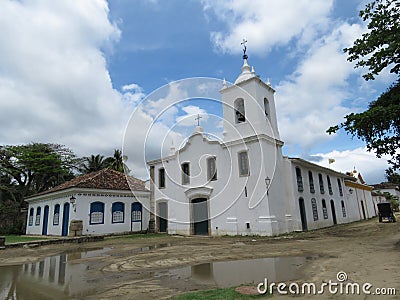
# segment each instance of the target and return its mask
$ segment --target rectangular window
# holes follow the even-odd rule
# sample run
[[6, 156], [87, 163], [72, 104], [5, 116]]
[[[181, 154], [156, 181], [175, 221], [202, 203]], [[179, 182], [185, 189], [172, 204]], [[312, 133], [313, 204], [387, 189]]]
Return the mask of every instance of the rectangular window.
[[38, 207], [36, 213], [35, 225], [40, 225], [41, 211], [41, 207]]
[[216, 157], [212, 157], [207, 159], [207, 172], [208, 180], [213, 181], [213, 180], [217, 180], [217, 176], [216, 161]]
[[328, 190], [329, 194], [332, 195], [333, 195], [332, 185], [331, 184], [330, 178], [331, 177], [327, 176]]
[[315, 189], [313, 179], [313, 175], [311, 171], [308, 172], [309, 177], [309, 181], [310, 193], [315, 193]]
[[343, 196], [343, 191], [340, 178], [337, 179], [339, 192], [340, 196]]
[[33, 224], [33, 215], [30, 215], [29, 218], [29, 226], [32, 226]]
[[53, 224], [54, 225], [59, 225], [59, 213], [55, 213], [54, 215]]
[[243, 151], [238, 153], [239, 173], [240, 176], [249, 176], [249, 168], [248, 155], [247, 151]]
[[142, 212], [137, 210], [133, 210], [135, 211], [132, 211], [132, 221], [141, 221], [141, 214]]
[[325, 200], [323, 198], [322, 202], [323, 214], [324, 219], [328, 219], [328, 214]]
[[190, 168], [189, 163], [183, 163], [182, 165], [181, 163], [182, 177], [182, 184], [189, 184], [190, 182]]
[[91, 213], [90, 224], [99, 224], [103, 223], [103, 212], [93, 212]]
[[346, 216], [346, 211], [343, 199], [341, 202], [342, 210], [342, 214], [345, 219]]
[[315, 221], [318, 221], [318, 212], [316, 200], [317, 199], [313, 198], [311, 200], [312, 206], [313, 216], [313, 220]]
[[320, 193], [323, 194], [324, 194], [324, 187], [323, 178], [321, 173], [318, 174], [319, 179]]
[[124, 213], [121, 211], [114, 211], [112, 214], [112, 223], [123, 223], [124, 221]]
[[159, 188], [165, 188], [165, 170], [166, 169], [163, 168], [159, 169]]
[[303, 184], [302, 180], [301, 169], [298, 167], [296, 167], [296, 177], [298, 190], [299, 192], [303, 192]]

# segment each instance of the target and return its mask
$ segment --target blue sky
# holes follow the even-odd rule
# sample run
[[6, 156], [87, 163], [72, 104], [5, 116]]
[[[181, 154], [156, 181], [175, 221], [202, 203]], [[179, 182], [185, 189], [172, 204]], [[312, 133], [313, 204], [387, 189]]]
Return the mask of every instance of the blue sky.
[[[309, 0], [229, 1], [193, 0], [143, 1], [139, 0], [53, 1], [49, 0], [23, 1], [0, 0], [1, 9], [0, 16], [0, 144], [15, 144], [31, 142], [56, 142], [69, 146], [79, 155], [102, 154], [107, 156], [112, 154], [114, 148], [122, 148], [124, 129], [136, 105], [155, 90], [173, 81], [193, 77], [209, 77], [234, 81], [240, 73], [242, 49], [240, 43], [243, 38], [247, 39], [249, 62], [264, 81], [268, 79], [277, 91], [275, 97], [281, 138], [285, 141], [284, 154], [309, 159], [326, 166], [330, 157], [337, 160], [331, 167], [340, 171], [349, 171], [356, 167], [370, 184], [384, 180], [385, 159], [376, 159], [372, 153], [367, 153], [363, 143], [341, 132], [333, 137], [324, 133], [328, 127], [341, 121], [344, 115], [352, 111], [361, 111], [393, 81], [393, 77], [384, 72], [375, 82], [366, 82], [361, 78], [362, 70], [354, 70], [342, 50], [367, 30], [357, 15], [366, 1], [344, 0], [313, 1]], [[201, 113], [219, 113], [212, 103], [187, 102], [169, 116], [171, 121]], [[146, 178], [146, 173], [135, 160], [141, 159], [139, 153], [129, 159], [136, 176]], [[185, 130], [190, 133], [189, 123]], [[134, 143], [136, 137], [130, 137]], [[178, 95], [171, 92], [171, 97]]]

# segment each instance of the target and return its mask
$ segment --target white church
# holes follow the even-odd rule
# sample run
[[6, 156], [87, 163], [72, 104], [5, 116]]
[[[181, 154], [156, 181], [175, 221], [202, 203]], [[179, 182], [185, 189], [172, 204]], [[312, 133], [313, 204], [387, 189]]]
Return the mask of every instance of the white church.
[[[274, 235], [301, 230], [309, 230], [371, 218], [377, 215], [371, 193], [372, 187], [365, 185], [360, 175], [353, 172], [344, 174], [298, 158], [290, 158], [282, 155], [283, 142], [280, 138], [275, 108], [274, 91], [270, 84], [262, 81], [248, 64], [245, 53], [240, 74], [234, 84], [228, 85], [225, 80], [220, 91], [223, 110], [223, 138], [219, 140], [211, 139], [199, 124], [183, 146], [166, 157], [148, 162], [151, 180], [147, 189], [143, 181], [108, 169], [81, 176], [45, 192], [29, 197], [25, 201], [29, 204], [26, 233], [37, 235], [55, 235], [68, 236], [150, 231], [165, 232], [170, 234], [215, 236], [222, 235]], [[80, 228], [75, 228], [76, 223], [81, 224]]]
[[184, 146], [165, 157], [148, 162], [151, 177], [150, 185], [152, 208], [155, 212], [155, 231], [183, 235], [206, 235], [210, 236], [227, 235], [275, 235], [294, 231], [309, 230], [371, 218], [377, 215], [371, 194], [372, 189], [352, 173], [344, 174], [298, 158], [290, 158], [282, 155], [283, 142], [280, 138], [275, 107], [274, 90], [269, 83], [263, 82], [255, 73], [253, 67], [249, 66], [245, 52], [241, 72], [234, 84], [228, 85], [225, 80], [220, 91], [224, 122], [223, 139], [218, 141], [210, 138], [199, 124], [189, 138]]

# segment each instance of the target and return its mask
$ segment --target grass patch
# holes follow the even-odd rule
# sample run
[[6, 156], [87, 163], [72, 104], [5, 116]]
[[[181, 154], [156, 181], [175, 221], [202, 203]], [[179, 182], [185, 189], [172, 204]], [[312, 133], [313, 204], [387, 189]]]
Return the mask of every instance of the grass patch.
[[6, 235], [5, 238], [5, 244], [9, 244], [21, 242], [26, 242], [40, 240], [46, 239], [42, 237], [35, 237], [16, 235]]
[[237, 300], [256, 299], [266, 299], [272, 296], [268, 294], [266, 295], [243, 295], [235, 291], [235, 286], [230, 288], [218, 288], [210, 290], [206, 290], [186, 293], [175, 296], [170, 299], [175, 300], [201, 300], [205, 299], [222, 300], [233, 299]]

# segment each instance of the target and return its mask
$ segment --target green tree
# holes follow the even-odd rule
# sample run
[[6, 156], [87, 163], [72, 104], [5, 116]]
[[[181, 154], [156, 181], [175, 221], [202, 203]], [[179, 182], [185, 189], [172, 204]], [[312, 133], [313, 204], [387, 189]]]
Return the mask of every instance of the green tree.
[[95, 172], [109, 167], [110, 165], [110, 161], [104, 158], [105, 157], [99, 154], [98, 154], [96, 155], [92, 155], [88, 157], [84, 157], [81, 164], [79, 169], [81, 173], [86, 174], [93, 172]]
[[[348, 53], [348, 61], [357, 61], [355, 67], [365, 67], [368, 71], [362, 76], [367, 80], [372, 80], [386, 68], [390, 68], [390, 72], [399, 76], [400, 68], [400, 28], [399, 24], [400, 16], [400, 0], [374, 0], [367, 4], [364, 10], [360, 11], [360, 16], [364, 21], [368, 21], [368, 32], [363, 34], [361, 38], [356, 39], [352, 47], [343, 49]], [[387, 154], [391, 156], [389, 163], [391, 166], [388, 171], [393, 173], [400, 168], [400, 155], [397, 151], [400, 141], [400, 80], [398, 76], [397, 81], [388, 88], [386, 92], [382, 93], [377, 100], [371, 102], [367, 110], [360, 113], [352, 113], [345, 116], [345, 122], [330, 128], [326, 131], [330, 134], [337, 132], [341, 127], [348, 133], [365, 141], [369, 151], [375, 151], [377, 158]]]
[[356, 39], [352, 47], [343, 49], [349, 54], [348, 61], [357, 61], [355, 68], [367, 67], [369, 72], [362, 76], [367, 80], [373, 80], [384, 68], [390, 67], [390, 73], [399, 74], [400, 68], [400, 51], [399, 47], [400, 35], [400, 4], [399, 0], [374, 0], [367, 4], [363, 10], [359, 14], [364, 22], [368, 21], [368, 32], [363, 34], [361, 38]]
[[122, 151], [118, 149], [116, 149], [115, 148], [113, 157], [107, 158], [107, 159], [109, 162], [109, 166], [110, 168], [119, 172], [124, 172], [126, 169], [129, 173], [129, 168], [126, 166], [125, 161], [127, 158], [122, 155]]
[[64, 146], [55, 144], [32, 143], [25, 145], [12, 145], [0, 146], [0, 232], [5, 233], [20, 233], [22, 223], [21, 216], [21, 209], [26, 208], [26, 203], [23, 201], [25, 197], [47, 190], [60, 184], [74, 177], [73, 172], [77, 165], [77, 159], [74, 153], [68, 148]]

